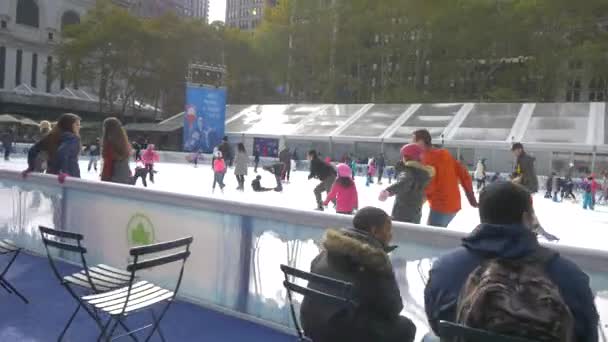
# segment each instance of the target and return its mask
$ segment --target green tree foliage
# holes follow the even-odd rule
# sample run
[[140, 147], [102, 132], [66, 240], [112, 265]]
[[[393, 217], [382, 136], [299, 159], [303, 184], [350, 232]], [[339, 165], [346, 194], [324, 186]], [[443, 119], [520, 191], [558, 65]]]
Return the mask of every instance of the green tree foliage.
[[100, 111], [120, 97], [123, 113], [127, 106], [135, 107], [135, 99], [153, 104], [162, 103], [164, 112], [174, 113], [182, 110], [185, 78], [188, 62], [195, 61], [226, 65], [229, 103], [317, 102], [357, 103], [378, 102], [476, 101], [553, 101], [564, 97], [569, 80], [608, 80], [608, 34], [603, 23], [608, 23], [608, 3], [604, 0], [421, 0], [283, 0], [275, 7], [265, 9], [264, 20], [253, 33], [225, 27], [222, 22], [207, 24], [170, 15], [151, 19], [137, 18], [103, 0], [99, 0], [80, 25], [69, 27], [58, 49], [65, 79], [94, 85], [100, 95]]
[[[224, 30], [223, 25], [216, 24], [208, 25], [201, 21], [180, 18], [170, 13], [157, 18], [142, 18], [131, 15], [125, 10], [113, 5], [107, 0], [98, 0], [94, 8], [87, 13], [82, 23], [69, 27], [64, 33], [62, 41], [57, 49], [62, 69], [51, 73], [57, 77], [62, 73], [66, 81], [94, 86], [99, 96], [99, 108], [101, 112], [113, 110], [122, 116], [128, 108], [137, 110], [142, 103], [152, 104], [157, 107], [162, 103], [163, 111], [169, 115], [183, 110], [187, 70], [189, 62], [202, 62], [212, 64], [224, 64], [227, 55], [235, 56], [239, 55], [246, 61], [247, 54], [236, 50], [239, 45], [235, 37], [236, 33]], [[234, 67], [240, 75], [241, 59], [234, 61]], [[116, 103], [121, 104], [117, 109]]]
[[[254, 43], [277, 70], [268, 73], [276, 83], [290, 83], [292, 99], [311, 101], [362, 102], [459, 101], [552, 101], [561, 94], [568, 79], [576, 76], [585, 79], [597, 75], [606, 76], [607, 34], [600, 24], [608, 15], [608, 2], [600, 0], [577, 2], [565, 0], [354, 0], [288, 0], [271, 13], [257, 32]], [[567, 64], [573, 60], [581, 61], [584, 66], [583, 75], [573, 75]]]

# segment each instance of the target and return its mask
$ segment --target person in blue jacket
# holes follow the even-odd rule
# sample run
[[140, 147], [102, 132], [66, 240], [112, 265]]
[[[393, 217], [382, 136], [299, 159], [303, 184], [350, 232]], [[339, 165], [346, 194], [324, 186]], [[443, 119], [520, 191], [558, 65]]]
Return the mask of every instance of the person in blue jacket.
[[48, 156], [47, 168], [46, 172], [49, 174], [54, 174], [59, 175], [61, 183], [66, 175], [71, 177], [80, 178], [80, 170], [78, 162], [81, 148], [80, 138], [79, 134], [80, 130], [80, 119], [77, 115], [66, 113], [61, 116], [52, 131], [31, 147], [28, 153], [28, 168], [23, 174], [34, 171], [37, 157], [39, 153], [46, 152]]
[[[485, 260], [493, 258], [520, 259], [535, 253], [540, 247], [536, 234], [529, 228], [532, 222], [533, 211], [529, 193], [521, 186], [507, 182], [499, 182], [487, 186], [480, 196], [479, 212], [482, 223], [467, 237], [462, 240], [462, 246], [442, 256], [433, 264], [425, 290], [425, 308], [428, 320], [433, 331], [438, 334], [438, 322], [442, 320], [454, 322], [456, 318], [457, 301], [462, 288], [470, 274]], [[558, 288], [575, 321], [575, 342], [598, 342], [598, 315], [594, 302], [594, 295], [590, 288], [590, 278], [574, 263], [556, 252], [546, 265], [546, 274]]]

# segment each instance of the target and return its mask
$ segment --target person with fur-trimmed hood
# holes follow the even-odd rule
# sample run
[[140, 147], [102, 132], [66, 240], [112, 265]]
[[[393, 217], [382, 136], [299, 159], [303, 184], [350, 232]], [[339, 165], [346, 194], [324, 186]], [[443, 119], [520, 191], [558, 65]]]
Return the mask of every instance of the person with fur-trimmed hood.
[[398, 177], [398, 181], [381, 192], [379, 200], [384, 201], [391, 196], [397, 196], [392, 211], [392, 216], [395, 221], [414, 223], [419, 224], [422, 216], [422, 207], [425, 200], [425, 190], [435, 173], [434, 167], [423, 165], [420, 161], [423, 150], [418, 144], [409, 144], [402, 147], [401, 152], [404, 167]]
[[[392, 237], [392, 224], [390, 216], [382, 210], [374, 207], [367, 207], [358, 211], [353, 220], [353, 228], [338, 230], [331, 229], [326, 232], [322, 245], [324, 250], [312, 261], [310, 272], [354, 284], [354, 301], [358, 304], [350, 310], [345, 310], [343, 306], [321, 300], [316, 297], [305, 296], [301, 306], [301, 319], [305, 334], [315, 342], [335, 341], [364, 342], [376, 341], [391, 342], [411, 342], [415, 339], [416, 328], [410, 319], [400, 316], [403, 305], [397, 281], [388, 254], [395, 247], [388, 247]], [[311, 280], [307, 286], [312, 289], [338, 295], [322, 285]]]

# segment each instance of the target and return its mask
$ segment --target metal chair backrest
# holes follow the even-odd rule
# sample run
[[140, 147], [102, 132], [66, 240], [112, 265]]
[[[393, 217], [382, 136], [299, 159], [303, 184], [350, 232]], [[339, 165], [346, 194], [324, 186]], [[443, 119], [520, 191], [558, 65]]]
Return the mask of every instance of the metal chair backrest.
[[479, 329], [470, 328], [459, 324], [445, 321], [441, 321], [439, 324], [439, 334], [441, 338], [441, 342], [452, 342], [458, 340], [458, 341], [475, 342], [537, 342], [524, 338], [507, 336]]
[[42, 238], [52, 270], [59, 280], [63, 282], [63, 277], [59, 271], [59, 270], [50, 249], [52, 248], [62, 252], [78, 253], [81, 264], [86, 276], [87, 280], [93, 291], [98, 292], [91, 278], [85, 255], [87, 253], [87, 249], [82, 244], [84, 236], [81, 234], [58, 230], [41, 226], [39, 226]]
[[[173, 298], [178, 293], [182, 280], [186, 261], [190, 255], [190, 246], [193, 241], [193, 236], [172, 241], [130, 248], [130, 255], [134, 261], [127, 266], [127, 271], [132, 273], [128, 284], [127, 295], [122, 311], [122, 315], [125, 312], [131, 296], [132, 287], [138, 271], [149, 269], [177, 262], [181, 262], [177, 283], [173, 291]], [[149, 257], [151, 254], [162, 255]]]
[[[282, 264], [280, 268], [284, 275], [285, 280], [283, 284], [287, 291], [287, 296], [289, 301], [292, 318], [299, 338], [303, 341], [310, 341], [306, 336], [297, 318], [292, 293], [294, 292], [317, 300], [336, 305], [342, 306], [347, 309], [352, 309], [356, 304], [353, 298], [354, 293], [353, 288], [354, 284], [312, 273], [305, 272]], [[302, 279], [319, 285], [325, 289], [331, 290], [332, 294], [305, 287], [299, 286], [290, 280], [290, 276], [295, 282], [295, 278]]]

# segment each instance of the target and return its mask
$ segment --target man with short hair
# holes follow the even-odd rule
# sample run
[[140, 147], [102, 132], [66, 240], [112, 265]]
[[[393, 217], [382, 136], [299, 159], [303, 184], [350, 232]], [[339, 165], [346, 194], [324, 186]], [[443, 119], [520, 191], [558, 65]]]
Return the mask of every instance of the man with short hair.
[[[589, 277], [573, 262], [548, 249], [541, 247], [532, 228], [534, 224], [534, 216], [529, 192], [522, 186], [508, 182], [498, 182], [487, 186], [480, 194], [479, 212], [481, 223], [470, 235], [462, 240], [462, 246], [442, 256], [433, 264], [425, 291], [425, 308], [429, 322], [433, 330], [437, 334], [439, 321], [444, 320], [453, 322], [457, 321], [457, 310], [460, 306], [459, 299], [466, 283], [471, 282], [471, 273], [478, 273], [479, 268], [494, 261], [525, 267], [530, 259], [542, 253], [544, 262], [537, 264], [545, 276], [558, 289], [562, 300], [569, 309], [574, 320], [574, 341], [594, 342], [598, 341], [598, 315], [594, 302], [594, 296], [590, 288]], [[518, 302], [517, 294], [512, 292], [507, 299], [498, 297], [486, 297], [487, 304], [494, 304], [493, 299], [500, 300], [499, 304], [517, 311], [526, 313], [526, 303]], [[530, 282], [526, 284], [537, 284], [539, 292], [545, 289], [540, 283]], [[551, 320], [544, 316], [538, 318], [549, 325]], [[504, 320], [489, 322], [503, 324]], [[517, 277], [522, 276], [524, 272], [513, 276]], [[502, 313], [495, 313], [499, 318]], [[492, 269], [486, 268], [489, 274]], [[551, 315], [550, 309], [546, 314]]]
[[431, 226], [443, 227], [447, 227], [456, 215], [461, 210], [461, 202], [459, 184], [464, 188], [469, 203], [473, 207], [477, 207], [477, 202], [473, 190], [472, 180], [467, 169], [460, 163], [452, 157], [448, 150], [439, 148], [434, 148], [432, 144], [432, 139], [428, 130], [422, 129], [414, 132], [412, 142], [423, 148], [422, 163], [426, 165], [431, 166], [435, 169], [435, 175], [426, 189], [426, 194], [431, 210], [428, 219], [427, 224]]
[[[392, 238], [392, 224], [390, 216], [380, 208], [367, 207], [358, 211], [353, 220], [353, 228], [338, 230], [331, 229], [326, 232], [323, 243], [323, 251], [313, 260], [310, 272], [353, 284], [356, 306], [350, 310], [346, 310], [340, 305], [326, 302], [315, 297], [305, 296], [301, 306], [301, 320], [306, 335], [316, 342], [344, 341], [353, 342], [412, 342], [416, 334], [416, 327], [408, 318], [400, 316], [403, 306], [398, 285], [388, 253], [392, 248], [388, 246]], [[322, 284], [311, 281], [308, 286], [312, 289], [336, 295], [341, 295], [325, 288]]]
[[234, 156], [233, 152], [232, 147], [229, 142], [228, 136], [224, 136], [221, 144], [217, 146], [218, 149], [222, 154], [223, 155], [227, 165], [231, 167], [232, 167]]
[[535, 158], [529, 155], [525, 152], [523, 144], [519, 143], [513, 143], [511, 150], [516, 158], [516, 164], [514, 172], [516, 176], [513, 182], [520, 184], [527, 189], [531, 193], [533, 194], [539, 191], [538, 181], [534, 165]]

